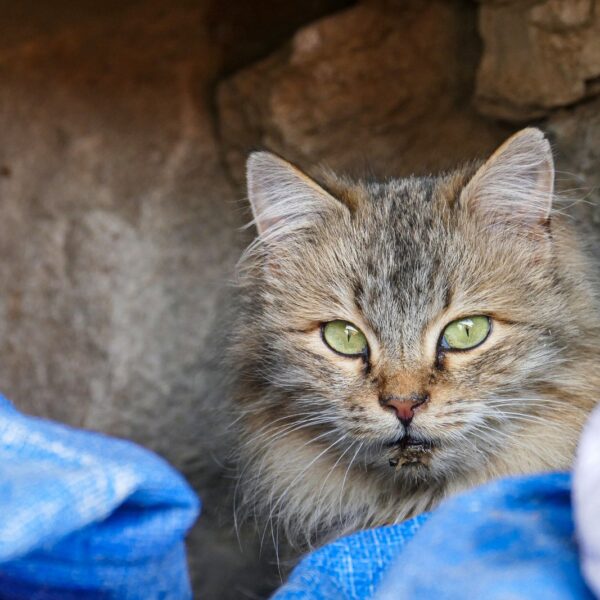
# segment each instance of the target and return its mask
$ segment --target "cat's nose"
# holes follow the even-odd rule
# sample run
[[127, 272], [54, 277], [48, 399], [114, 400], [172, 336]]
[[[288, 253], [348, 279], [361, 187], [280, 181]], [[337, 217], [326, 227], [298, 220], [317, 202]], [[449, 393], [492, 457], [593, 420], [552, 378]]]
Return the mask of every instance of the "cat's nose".
[[391, 395], [382, 397], [380, 402], [385, 406], [391, 408], [395, 411], [397, 417], [405, 427], [408, 427], [413, 420], [415, 409], [423, 404], [428, 400], [429, 396], [428, 394], [414, 394], [408, 397], [400, 397]]

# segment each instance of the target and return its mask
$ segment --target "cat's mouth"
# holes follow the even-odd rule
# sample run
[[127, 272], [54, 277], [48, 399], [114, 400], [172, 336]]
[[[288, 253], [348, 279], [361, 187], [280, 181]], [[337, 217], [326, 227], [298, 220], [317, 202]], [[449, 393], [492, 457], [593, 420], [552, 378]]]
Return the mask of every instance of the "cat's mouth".
[[406, 434], [401, 437], [389, 443], [388, 446], [397, 448], [401, 450], [408, 449], [420, 449], [424, 451], [432, 450], [435, 445], [433, 440], [422, 438], [410, 434]]
[[389, 459], [389, 465], [397, 469], [406, 466], [428, 466], [432, 451], [436, 447], [433, 440], [418, 437], [407, 434], [387, 445], [394, 449], [394, 456]]

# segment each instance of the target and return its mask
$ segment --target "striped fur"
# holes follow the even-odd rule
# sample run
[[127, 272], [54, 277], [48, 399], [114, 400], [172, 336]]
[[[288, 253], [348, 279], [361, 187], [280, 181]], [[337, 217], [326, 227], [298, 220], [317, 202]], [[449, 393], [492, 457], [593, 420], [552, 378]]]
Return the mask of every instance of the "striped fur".
[[[230, 363], [239, 445], [235, 450], [240, 512], [256, 516], [265, 534], [276, 541], [283, 537], [304, 547], [359, 528], [396, 522], [433, 507], [443, 496], [502, 475], [569, 468], [581, 426], [595, 402], [599, 386], [600, 324], [591, 272], [567, 220], [553, 206], [553, 165], [549, 145], [539, 130], [526, 129], [504, 144], [487, 162], [437, 176], [374, 182], [340, 180], [328, 175], [322, 188], [286, 162], [262, 152], [249, 159], [249, 191], [259, 235], [240, 261], [238, 309], [230, 341]], [[424, 391], [431, 397], [414, 418], [415, 433], [436, 443], [409, 465], [412, 452], [393, 445], [403, 431], [396, 417], [379, 402], [383, 394], [407, 395]], [[457, 317], [486, 313], [494, 322], [489, 340], [473, 351], [440, 355], [437, 342], [445, 325]], [[349, 320], [363, 330], [370, 344], [369, 364], [335, 355], [320, 337], [320, 324], [335, 319]], [[397, 468], [390, 467], [390, 458], [400, 460]]]

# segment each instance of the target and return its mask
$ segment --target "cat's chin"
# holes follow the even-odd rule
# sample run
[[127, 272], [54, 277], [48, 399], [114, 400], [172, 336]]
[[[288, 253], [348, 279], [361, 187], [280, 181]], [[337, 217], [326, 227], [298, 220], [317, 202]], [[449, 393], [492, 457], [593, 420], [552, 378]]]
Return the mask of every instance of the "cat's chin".
[[428, 468], [436, 447], [436, 443], [430, 439], [409, 433], [403, 435], [388, 445], [391, 451], [388, 461], [390, 466], [397, 470], [403, 468]]

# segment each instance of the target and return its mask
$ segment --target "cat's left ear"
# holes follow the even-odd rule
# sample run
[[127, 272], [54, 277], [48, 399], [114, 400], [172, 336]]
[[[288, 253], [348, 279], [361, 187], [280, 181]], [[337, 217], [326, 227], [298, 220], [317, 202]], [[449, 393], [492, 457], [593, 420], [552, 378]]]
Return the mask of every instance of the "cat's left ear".
[[460, 197], [460, 204], [487, 216], [489, 221], [499, 226], [506, 224], [513, 230], [520, 228], [532, 231], [548, 223], [551, 209], [554, 187], [554, 164], [550, 145], [542, 131], [536, 128], [526, 128], [515, 134], [504, 143], [479, 169], [463, 190]]

